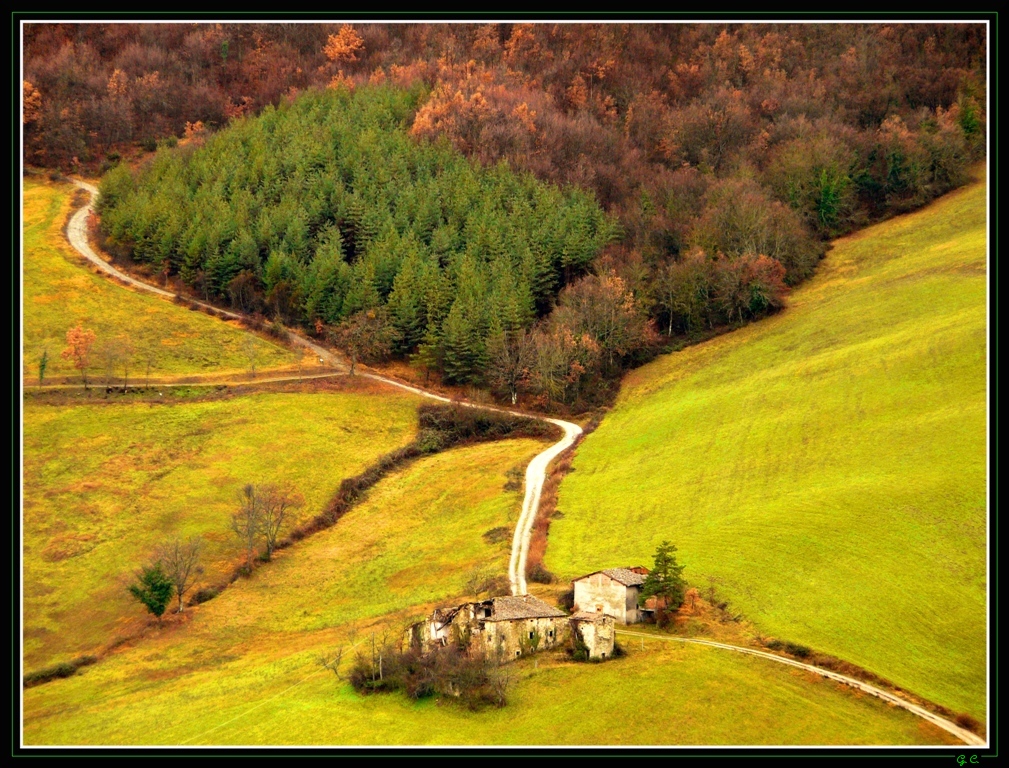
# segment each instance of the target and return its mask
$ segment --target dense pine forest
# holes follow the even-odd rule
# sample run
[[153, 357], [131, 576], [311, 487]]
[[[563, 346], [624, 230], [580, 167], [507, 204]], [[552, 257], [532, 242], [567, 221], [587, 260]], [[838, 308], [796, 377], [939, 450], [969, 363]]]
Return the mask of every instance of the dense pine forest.
[[[578, 408], [605, 397], [610, 382], [667, 338], [686, 337], [760, 317], [784, 305], [789, 288], [812, 274], [829, 238], [923, 203], [966, 181], [968, 165], [984, 154], [984, 25], [607, 25], [503, 24], [479, 25], [39, 25], [25, 27], [24, 117], [26, 161], [61, 170], [104, 169], [102, 223], [111, 244], [182, 279], [202, 294], [359, 346], [364, 356], [401, 355], [450, 382], [488, 386], [505, 398], [523, 394]], [[134, 147], [152, 153], [146, 161], [113, 166]]]
[[242, 311], [256, 311], [260, 292], [269, 310], [289, 322], [334, 324], [368, 310], [386, 309], [396, 350], [405, 353], [418, 351], [452, 382], [479, 382], [485, 368], [488, 338], [523, 329], [549, 309], [564, 277], [584, 274], [617, 229], [587, 192], [571, 189], [563, 192], [524, 173], [514, 174], [505, 163], [486, 168], [467, 160], [446, 141], [416, 141], [408, 135], [408, 122], [424, 93], [379, 86], [314, 92], [221, 131], [199, 149], [160, 152], [138, 178], [125, 165], [109, 172], [101, 183], [102, 222], [113, 243], [129, 243], [134, 259], [168, 267], [208, 296], [229, 297]]

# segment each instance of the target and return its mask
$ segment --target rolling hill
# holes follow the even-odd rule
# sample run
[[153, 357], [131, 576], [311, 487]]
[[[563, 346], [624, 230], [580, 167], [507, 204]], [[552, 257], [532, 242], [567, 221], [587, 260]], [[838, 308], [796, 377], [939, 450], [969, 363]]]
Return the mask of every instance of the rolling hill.
[[483, 535], [516, 523], [522, 495], [508, 481], [544, 446], [534, 440], [513, 440], [454, 449], [423, 459], [380, 483], [336, 525], [282, 552], [276, 562], [159, 630], [153, 628], [142, 641], [122, 647], [75, 676], [25, 690], [25, 741], [32, 744], [675, 744], [761, 743], [868, 744], [949, 743], [949, 736], [906, 713], [799, 671], [713, 649], [652, 642], [630, 644], [627, 657], [602, 664], [577, 664], [548, 653], [509, 666], [515, 682], [508, 707], [477, 712], [430, 698], [414, 703], [401, 694], [362, 696], [318, 663], [345, 647], [344, 677], [354, 653], [367, 647], [372, 635], [398, 637], [406, 623], [465, 596], [474, 577], [505, 575], [509, 539]]
[[306, 500], [296, 513], [301, 521], [318, 515], [344, 478], [357, 474], [383, 454], [409, 442], [416, 433], [416, 398], [407, 394], [336, 391], [270, 393], [171, 403], [77, 404], [29, 404], [24, 411], [24, 603], [25, 663], [28, 671], [94, 650], [122, 635], [128, 636], [146, 621], [143, 610], [126, 591], [136, 571], [163, 541], [200, 534], [206, 539], [204, 584], [219, 582], [241, 561], [242, 547], [229, 527], [239, 491], [247, 483], [291, 482]]
[[949, 708], [984, 720], [986, 707], [986, 192], [983, 178], [917, 212], [887, 221], [835, 242], [814, 278], [792, 294], [788, 308], [774, 317], [660, 359], [628, 375], [616, 406], [578, 450], [573, 474], [562, 483], [545, 563], [564, 579], [609, 566], [648, 564], [657, 544], [667, 538], [677, 544], [688, 581], [703, 591], [712, 590], [766, 634], [839, 656]]

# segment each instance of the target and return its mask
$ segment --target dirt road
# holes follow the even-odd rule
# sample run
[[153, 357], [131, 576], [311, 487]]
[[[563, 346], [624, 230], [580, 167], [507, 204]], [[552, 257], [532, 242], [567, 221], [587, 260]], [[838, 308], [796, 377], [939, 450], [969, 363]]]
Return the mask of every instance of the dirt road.
[[[170, 299], [176, 297], [173, 292], [154, 286], [124, 273], [102, 258], [91, 248], [88, 240], [87, 225], [88, 217], [93, 210], [98, 193], [97, 188], [85, 182], [74, 179], [74, 184], [92, 195], [88, 204], [77, 211], [72, 217], [68, 225], [68, 240], [75, 249], [90, 262], [109, 275], [136, 288]], [[328, 350], [292, 332], [290, 343], [312, 352], [327, 363], [341, 369], [345, 368], [344, 364]], [[233, 320], [244, 320], [242, 315], [196, 300], [188, 299], [187, 303], [192, 303]]]
[[[532, 532], [549, 463], [570, 446], [582, 431], [578, 425], [560, 420], [462, 401], [453, 401], [449, 398], [376, 374], [363, 372], [358, 375], [434, 400], [447, 403], [452, 402], [468, 407], [505, 413], [511, 413], [550, 422], [564, 429], [564, 437], [557, 443], [535, 457], [527, 469], [525, 479], [525, 496], [521, 513], [514, 534], [509, 569], [509, 579], [512, 593], [516, 595], [527, 594], [525, 574], [527, 557]], [[88, 243], [87, 221], [97, 199], [98, 191], [95, 186], [75, 179], [74, 184], [91, 194], [90, 202], [73, 215], [68, 226], [68, 238], [71, 245], [90, 262], [107, 274], [138, 289], [150, 292], [168, 299], [174, 299], [174, 293], [146, 283], [119, 270], [98, 255]], [[328, 350], [291, 331], [290, 342], [310, 351], [328, 364], [345, 373], [349, 370], [339, 358]], [[234, 320], [243, 320], [241, 315], [198, 301], [191, 302]], [[269, 381], [298, 380], [297, 375], [286, 378], [274, 378]]]
[[973, 733], [926, 709], [862, 681], [828, 670], [788, 658], [750, 648], [691, 638], [657, 635], [618, 629], [617, 635], [653, 640], [680, 642], [708, 646], [751, 655], [804, 670], [846, 685], [904, 709], [928, 721], [972, 746], [986, 746], [985, 740]]

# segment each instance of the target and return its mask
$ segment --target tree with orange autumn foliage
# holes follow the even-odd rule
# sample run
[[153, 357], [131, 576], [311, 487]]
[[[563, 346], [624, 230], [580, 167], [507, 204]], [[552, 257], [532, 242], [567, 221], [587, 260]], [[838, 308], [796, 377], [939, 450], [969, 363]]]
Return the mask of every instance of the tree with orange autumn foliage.
[[68, 346], [60, 353], [62, 358], [73, 361], [74, 367], [80, 371], [85, 389], [88, 388], [87, 370], [89, 366], [91, 349], [96, 338], [94, 331], [90, 329], [83, 329], [79, 324], [73, 328], [69, 329], [66, 334], [66, 342]]
[[530, 90], [513, 74], [505, 74], [472, 60], [465, 63], [451, 66], [441, 61], [435, 87], [430, 96], [417, 113], [411, 130], [414, 136], [432, 138], [446, 134], [463, 153], [475, 155], [488, 165], [506, 157], [513, 163], [519, 163], [537, 150], [541, 134], [539, 113], [544, 102], [544, 94]]
[[352, 92], [354, 88], [354, 81], [347, 77], [341, 68], [331, 79], [327, 86], [330, 89], [337, 89], [344, 88]]
[[737, 259], [719, 258], [715, 264], [715, 293], [716, 301], [731, 323], [760, 317], [782, 308], [788, 289], [784, 281], [785, 269], [778, 261], [765, 255], [745, 254]]
[[333, 63], [352, 63], [358, 61], [358, 54], [364, 52], [364, 41], [352, 25], [343, 25], [336, 35], [329, 35], [324, 51], [327, 58]]
[[32, 83], [27, 80], [23, 82], [23, 124], [33, 123], [38, 120], [41, 114], [41, 107], [42, 103], [41, 96], [39, 92]]
[[185, 125], [184, 134], [185, 138], [196, 144], [201, 144], [206, 134], [206, 128], [202, 121], [189, 122], [187, 121]]
[[612, 271], [601, 275], [588, 275], [562, 292], [552, 318], [556, 324], [569, 328], [575, 337], [588, 336], [598, 348], [604, 375], [611, 375], [624, 357], [657, 340], [655, 332], [636, 299], [624, 280]]

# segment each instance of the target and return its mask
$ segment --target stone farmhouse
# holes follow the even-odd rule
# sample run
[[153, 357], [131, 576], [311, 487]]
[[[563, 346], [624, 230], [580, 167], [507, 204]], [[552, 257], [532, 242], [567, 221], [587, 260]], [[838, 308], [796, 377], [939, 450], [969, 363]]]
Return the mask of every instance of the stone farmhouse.
[[567, 614], [530, 595], [497, 597], [446, 609], [437, 609], [427, 620], [414, 625], [410, 630], [410, 643], [426, 652], [438, 647], [455, 643], [471, 652], [492, 654], [504, 659], [512, 659], [537, 650], [544, 650], [555, 647], [567, 638]]
[[607, 617], [569, 617], [566, 613], [531, 595], [497, 597], [449, 608], [436, 609], [429, 618], [412, 626], [407, 633], [407, 643], [425, 653], [453, 644], [472, 654], [482, 653], [504, 660], [512, 660], [537, 651], [555, 648], [570, 642], [572, 632], [576, 630], [589, 650], [590, 658], [606, 658], [612, 655], [614, 635], [612, 620]]
[[632, 567], [608, 569], [588, 574], [573, 581], [575, 611], [610, 615], [617, 623], [628, 624], [641, 622], [655, 609], [651, 606], [640, 608], [638, 604], [641, 586], [648, 572], [647, 568], [638, 566]]

